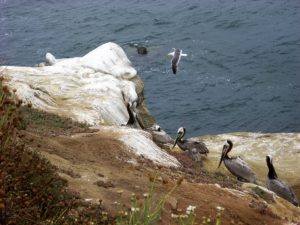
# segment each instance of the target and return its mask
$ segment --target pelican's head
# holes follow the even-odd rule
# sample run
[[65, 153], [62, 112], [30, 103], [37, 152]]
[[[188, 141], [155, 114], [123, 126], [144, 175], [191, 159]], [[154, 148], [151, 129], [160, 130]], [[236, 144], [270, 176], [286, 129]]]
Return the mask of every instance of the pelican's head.
[[160, 126], [156, 124], [154, 127], [154, 130], [157, 131], [161, 131], [161, 127]]
[[186, 128], [182, 127], [180, 127], [177, 132], [177, 134], [181, 134], [182, 136], [183, 137], [186, 131]]
[[266, 158], [267, 165], [268, 163], [272, 164], [272, 156], [271, 155], [267, 155]]
[[177, 136], [174, 144], [172, 148], [174, 148], [178, 141], [179, 140], [180, 140], [184, 137], [186, 130], [184, 127], [180, 127], [177, 132]]
[[230, 140], [226, 140], [223, 146], [223, 151], [224, 149], [227, 150], [227, 153], [232, 149], [233, 145], [232, 141]]
[[268, 175], [269, 178], [272, 179], [276, 179], [278, 177], [272, 162], [272, 157], [271, 155], [267, 155], [266, 158], [266, 162], [269, 170]]
[[271, 155], [267, 155], [266, 157], [266, 161], [268, 168], [273, 167], [272, 156]]
[[223, 146], [222, 154], [221, 157], [218, 167], [219, 168], [222, 162], [227, 155], [230, 151], [232, 148], [233, 144], [231, 140], [226, 140]]

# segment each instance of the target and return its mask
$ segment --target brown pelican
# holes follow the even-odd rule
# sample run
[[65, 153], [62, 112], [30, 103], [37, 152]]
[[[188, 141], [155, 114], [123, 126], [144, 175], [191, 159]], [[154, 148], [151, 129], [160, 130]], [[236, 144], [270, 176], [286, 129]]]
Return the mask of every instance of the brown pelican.
[[172, 148], [174, 148], [176, 144], [178, 145], [180, 149], [184, 151], [188, 151], [189, 154], [193, 160], [197, 161], [201, 161], [201, 157], [200, 154], [205, 154], [206, 156], [209, 152], [209, 151], [204, 143], [199, 141], [186, 140], [184, 139], [183, 138], [185, 134], [186, 130], [184, 127], [180, 127], [178, 130], [176, 139], [174, 144]]
[[231, 140], [227, 140], [224, 145], [223, 148], [221, 158], [218, 167], [219, 168], [223, 160], [225, 167], [232, 173], [232, 174], [238, 178], [238, 180], [252, 183], [256, 183], [256, 179], [254, 174], [248, 165], [244, 160], [239, 157], [229, 157], [228, 154], [231, 150], [233, 146], [233, 144]]
[[147, 129], [152, 135], [154, 143], [155, 142], [161, 144], [169, 144], [173, 143], [173, 139], [163, 130], [162, 130], [160, 126], [156, 124], [153, 125], [153, 126]]
[[296, 206], [299, 206], [299, 202], [295, 194], [291, 188], [286, 184], [283, 182], [279, 180], [274, 167], [272, 163], [272, 157], [269, 155], [267, 155], [266, 158], [266, 162], [269, 170], [266, 182], [267, 188], [275, 193], [279, 196], [285, 199], [290, 202]]
[[182, 55], [183, 56], [187, 56], [187, 54], [183, 54], [181, 49], [177, 49], [173, 48], [174, 52], [169, 53], [168, 55], [173, 56], [172, 60], [171, 61], [171, 65], [173, 73], [174, 74], [176, 74], [177, 70], [177, 67], [180, 61]]

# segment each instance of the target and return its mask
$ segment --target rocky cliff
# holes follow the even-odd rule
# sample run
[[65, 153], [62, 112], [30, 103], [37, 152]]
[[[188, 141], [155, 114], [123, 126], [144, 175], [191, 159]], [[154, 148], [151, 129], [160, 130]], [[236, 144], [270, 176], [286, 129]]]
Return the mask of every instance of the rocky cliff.
[[[152, 141], [151, 132], [120, 125], [126, 123], [129, 117], [126, 105], [130, 102], [131, 109], [136, 115], [143, 127], [149, 127], [153, 125], [154, 121], [146, 107], [143, 95], [144, 85], [122, 49], [114, 43], [106, 43], [82, 57], [66, 59], [57, 59], [51, 54], [46, 54], [46, 62], [34, 67], [26, 67], [4, 66], [0, 67], [1, 73], [5, 83], [11, 89], [16, 89], [16, 95], [26, 103], [31, 103], [34, 108], [88, 124], [95, 129], [91, 132], [74, 134], [62, 133], [49, 128], [42, 132], [39, 126], [24, 131], [24, 140], [29, 149], [36, 149], [52, 163], [58, 167], [61, 176], [68, 180], [70, 189], [79, 192], [82, 198], [92, 202], [102, 201], [107, 209], [113, 211], [115, 207], [114, 202], [129, 199], [132, 193], [141, 194], [147, 192], [148, 174], [159, 173], [159, 177], [167, 189], [184, 177], [182, 185], [168, 198], [162, 220], [164, 224], [170, 223], [172, 212], [181, 212], [189, 205], [196, 206], [196, 215], [200, 217], [215, 214], [215, 208], [219, 206], [224, 207], [223, 224], [294, 224], [300, 221], [300, 209], [259, 186], [251, 185], [244, 185], [236, 181], [225, 169], [216, 170], [223, 143], [226, 139], [231, 139], [235, 144], [232, 155], [242, 155], [251, 165], [258, 176], [259, 182], [263, 187], [266, 173], [266, 168], [264, 158], [265, 154], [274, 154], [278, 159], [276, 163], [280, 177], [287, 180], [294, 186], [299, 198], [299, 145], [299, 134], [262, 134], [240, 133], [201, 137], [211, 150], [209, 156], [203, 159], [204, 169], [199, 165], [192, 162], [185, 155], [171, 151], [167, 144], [163, 150]], [[164, 193], [164, 187], [158, 189], [159, 194]], [[120, 189], [123, 194], [120, 198]], [[284, 159], [290, 159], [283, 163]]]
[[126, 108], [126, 103], [131, 103], [136, 113], [143, 119], [144, 126], [151, 126], [154, 121], [145, 106], [143, 93], [144, 85], [131, 64], [121, 47], [113, 43], [107, 43], [100, 46], [82, 57], [78, 57], [65, 59], [57, 59], [50, 53], [46, 54], [46, 62], [38, 64], [34, 67], [0, 66], [0, 69], [7, 85], [12, 89], [17, 89], [16, 95], [26, 103], [31, 103], [35, 108], [62, 116], [70, 118], [76, 121], [87, 123], [91, 125], [120, 125], [127, 122], [128, 118], [128, 114]]

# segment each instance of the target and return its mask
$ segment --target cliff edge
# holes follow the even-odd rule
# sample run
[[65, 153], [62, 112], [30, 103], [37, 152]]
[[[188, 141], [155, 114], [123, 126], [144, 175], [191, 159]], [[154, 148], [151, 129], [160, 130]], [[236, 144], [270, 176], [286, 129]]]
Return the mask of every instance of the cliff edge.
[[[259, 186], [253, 185], [245, 185], [220, 171], [210, 170], [216, 165], [211, 161], [217, 161], [218, 147], [225, 137], [241, 139], [238, 135], [230, 135], [219, 137], [205, 137], [208, 147], [213, 149], [214, 154], [203, 159], [204, 166], [213, 165], [207, 170], [200, 165], [192, 161], [183, 154], [170, 151], [168, 147], [163, 149], [156, 145], [150, 132], [121, 125], [127, 123], [129, 116], [126, 106], [130, 103], [131, 109], [136, 115], [143, 127], [149, 127], [154, 124], [154, 120], [146, 107], [143, 94], [144, 86], [121, 47], [113, 43], [106, 43], [82, 57], [66, 59], [57, 59], [50, 53], [46, 55], [46, 62], [34, 67], [26, 67], [4, 66], [0, 67], [5, 84], [11, 89], [16, 89], [16, 94], [25, 104], [30, 103], [37, 109], [88, 124], [94, 130], [72, 132], [68, 132], [68, 128], [61, 129], [51, 126], [44, 127], [47, 122], [47, 114], [42, 121], [40, 115], [29, 124], [27, 129], [19, 134], [27, 149], [38, 151], [54, 165], [58, 168], [60, 176], [67, 180], [70, 189], [79, 193], [81, 198], [94, 203], [101, 201], [107, 210], [113, 213], [116, 209], [116, 202], [129, 202], [133, 193], [140, 196], [147, 194], [149, 181], [156, 175], [161, 184], [156, 190], [158, 200], [180, 180], [181, 184], [166, 200], [166, 204], [161, 217], [161, 224], [173, 224], [172, 215], [182, 214], [188, 206], [196, 206], [195, 213], [199, 222], [202, 216], [214, 217], [217, 206], [225, 209], [222, 218], [222, 224], [295, 224], [300, 221], [300, 209]], [[263, 136], [263, 141], [269, 141], [268, 136]]]

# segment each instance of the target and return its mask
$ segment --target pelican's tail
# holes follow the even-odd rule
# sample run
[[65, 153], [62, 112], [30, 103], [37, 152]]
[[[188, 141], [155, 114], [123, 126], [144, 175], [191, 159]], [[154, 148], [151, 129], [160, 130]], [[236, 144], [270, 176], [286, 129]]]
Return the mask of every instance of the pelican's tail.
[[177, 66], [176, 65], [172, 65], [172, 68], [173, 74], [176, 74], [177, 70]]

